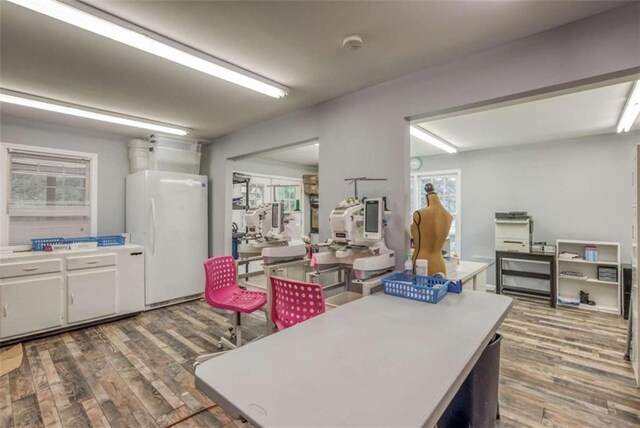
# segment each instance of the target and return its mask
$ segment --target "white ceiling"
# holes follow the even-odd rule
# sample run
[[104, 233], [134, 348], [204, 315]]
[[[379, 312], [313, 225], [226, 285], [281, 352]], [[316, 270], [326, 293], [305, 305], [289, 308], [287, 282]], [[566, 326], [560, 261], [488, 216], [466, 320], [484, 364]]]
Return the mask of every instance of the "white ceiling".
[[[631, 88], [632, 83], [623, 83], [590, 90], [468, 114], [464, 114], [440, 120], [420, 123], [419, 126], [455, 145], [461, 151], [545, 142], [604, 134], [615, 133], [618, 120]], [[411, 156], [424, 156], [445, 153], [412, 136], [411, 143]], [[636, 122], [632, 130], [640, 129], [640, 117]]]
[[259, 157], [265, 159], [291, 163], [306, 166], [318, 166], [319, 160], [319, 143], [314, 143], [289, 149], [284, 149], [272, 151], [259, 155]]
[[[464, 55], [580, 19], [625, 4], [620, 1], [387, 1], [313, 2], [241, 1], [120, 1], [86, 0], [114, 15], [279, 82], [291, 88], [290, 96], [276, 100], [138, 51], [7, 2], [0, 2], [0, 84], [6, 88], [69, 102], [192, 128], [197, 137], [215, 137], [252, 123], [307, 106]], [[106, 125], [44, 113], [37, 116], [60, 123], [104, 129]], [[366, 42], [361, 50], [349, 53], [341, 47], [342, 36], [360, 33]], [[23, 107], [4, 108], [2, 114], [29, 115]], [[139, 135], [135, 131], [109, 124], [110, 131]]]

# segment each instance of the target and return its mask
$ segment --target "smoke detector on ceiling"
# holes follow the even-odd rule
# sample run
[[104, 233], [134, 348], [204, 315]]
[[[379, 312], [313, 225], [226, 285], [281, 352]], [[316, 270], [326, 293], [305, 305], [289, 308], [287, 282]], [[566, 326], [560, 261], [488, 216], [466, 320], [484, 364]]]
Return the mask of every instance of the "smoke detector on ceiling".
[[360, 49], [363, 45], [363, 40], [361, 36], [359, 35], [352, 35], [345, 37], [343, 40], [343, 47], [351, 51]]

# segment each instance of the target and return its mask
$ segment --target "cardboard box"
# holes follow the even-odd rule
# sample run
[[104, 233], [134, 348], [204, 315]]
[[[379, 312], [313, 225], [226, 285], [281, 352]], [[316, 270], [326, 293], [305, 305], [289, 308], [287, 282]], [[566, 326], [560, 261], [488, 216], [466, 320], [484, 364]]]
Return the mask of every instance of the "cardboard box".
[[319, 227], [319, 209], [317, 208], [312, 208], [311, 211], [311, 226], [310, 224], [311, 229], [318, 229]]
[[318, 175], [303, 175], [303, 183], [306, 184], [313, 184], [317, 185], [319, 184]]
[[309, 184], [305, 183], [304, 186], [304, 190], [305, 194], [319, 194], [319, 185], [317, 184]]

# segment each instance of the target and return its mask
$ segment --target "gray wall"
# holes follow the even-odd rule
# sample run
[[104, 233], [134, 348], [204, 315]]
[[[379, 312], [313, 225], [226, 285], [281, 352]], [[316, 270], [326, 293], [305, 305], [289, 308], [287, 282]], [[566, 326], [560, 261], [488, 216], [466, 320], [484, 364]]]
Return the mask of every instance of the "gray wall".
[[125, 178], [128, 172], [127, 142], [131, 137], [57, 125], [39, 121], [15, 118], [2, 115], [0, 122], [0, 141], [8, 143], [78, 151], [98, 154], [98, 235], [120, 234], [125, 231]]
[[422, 156], [424, 171], [460, 169], [462, 174], [461, 239], [463, 259], [470, 260], [485, 257], [493, 258], [494, 246], [494, 213], [498, 211], [523, 210], [534, 216], [534, 240], [555, 243], [556, 238], [620, 242], [623, 262], [631, 262], [631, 209], [632, 199], [631, 176], [634, 145], [640, 144], [640, 131], [627, 134], [613, 134], [538, 144], [464, 152], [453, 155]]
[[637, 19], [640, 12], [640, 4], [634, 2], [620, 8], [490, 49], [356, 92], [334, 100], [251, 126], [218, 139], [208, 148], [203, 169], [211, 178], [212, 254], [230, 253], [230, 206], [232, 158], [297, 142], [320, 138], [321, 238], [327, 238], [329, 210], [340, 200], [351, 193], [343, 181], [345, 177], [363, 175], [388, 178], [387, 183], [362, 186], [362, 193], [372, 197], [387, 195], [391, 209], [396, 213], [389, 226], [386, 242], [399, 254], [396, 258], [399, 267], [409, 242], [403, 215], [408, 208], [409, 148], [408, 126], [405, 118], [458, 107], [473, 103], [539, 90], [584, 79], [592, 79], [610, 73], [640, 67], [640, 30]]

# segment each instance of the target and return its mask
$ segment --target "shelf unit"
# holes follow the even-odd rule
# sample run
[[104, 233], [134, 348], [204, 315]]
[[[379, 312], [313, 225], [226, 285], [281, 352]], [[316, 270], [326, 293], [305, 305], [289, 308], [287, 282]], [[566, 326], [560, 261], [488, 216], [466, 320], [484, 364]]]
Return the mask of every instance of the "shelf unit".
[[574, 259], [576, 260], [560, 260], [567, 263], [593, 264], [597, 265], [610, 266], [619, 266], [619, 262], [602, 261], [593, 262], [595, 261], [589, 261], [578, 259]]
[[[232, 210], [245, 212], [249, 210], [249, 199], [251, 178], [242, 174], [234, 172], [233, 175], [233, 183], [234, 191], [232, 195], [236, 195], [236, 186], [241, 186], [240, 194], [243, 195], [244, 200], [244, 204], [237, 204], [232, 201]], [[237, 250], [237, 246], [239, 243], [239, 239], [245, 236], [246, 230], [242, 231], [238, 230], [238, 224], [234, 222], [232, 232], [232, 246], [233, 250], [232, 253], [235, 258], [239, 257]], [[245, 267], [245, 273], [248, 273], [249, 266], [248, 263]]]
[[233, 176], [233, 183], [234, 187], [237, 185], [241, 185], [244, 187], [241, 191], [241, 195], [244, 191], [244, 204], [234, 204], [232, 201], [232, 210], [239, 210], [246, 211], [250, 208], [249, 205], [249, 186], [251, 178], [240, 174], [234, 173]]
[[618, 284], [617, 282], [607, 281], [603, 281], [592, 278], [584, 278], [574, 277], [566, 275], [559, 275], [558, 278], [566, 279], [570, 280], [586, 282], [591, 283], [607, 284], [615, 286], [619, 285]]
[[[557, 240], [557, 295], [563, 297], [579, 299], [581, 290], [589, 294], [589, 299], [597, 303], [593, 305], [580, 304], [580, 305], [557, 303], [561, 306], [577, 308], [587, 310], [606, 312], [621, 315], [621, 282], [620, 259], [620, 243], [610, 242], [572, 240]], [[580, 259], [562, 260], [559, 255], [563, 252], [570, 252], [579, 254], [584, 257], [584, 246], [596, 246], [598, 250], [598, 261], [588, 261]], [[598, 266], [617, 267], [617, 282], [598, 280]], [[561, 274], [565, 271], [581, 272], [585, 277], [575, 277]]]

